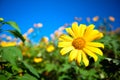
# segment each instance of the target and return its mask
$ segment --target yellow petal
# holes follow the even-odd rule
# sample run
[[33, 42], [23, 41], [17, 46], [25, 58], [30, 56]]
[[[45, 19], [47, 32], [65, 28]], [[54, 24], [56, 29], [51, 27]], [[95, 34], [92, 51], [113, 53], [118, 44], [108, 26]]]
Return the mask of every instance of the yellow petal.
[[58, 42], [58, 47], [67, 47], [72, 46], [72, 42]]
[[94, 28], [95, 27], [92, 23], [91, 25], [89, 25], [86, 29], [84, 36], [89, 35]]
[[99, 39], [103, 37], [103, 33], [99, 32], [101, 33], [96, 34], [98, 35], [95, 39], [95, 40]]
[[96, 62], [98, 59], [98, 57], [92, 52], [86, 48], [83, 48], [83, 51], [90, 56], [93, 57], [94, 61]]
[[75, 35], [71, 28], [66, 28], [66, 32], [71, 35], [71, 36], [75, 38]]
[[98, 34], [100, 32], [97, 30], [90, 30], [92, 31], [87, 34], [87, 32], [84, 36], [84, 38], [88, 41], [92, 38], [94, 38], [94, 35]]
[[72, 46], [68, 47], [66, 47], [62, 48], [60, 52], [62, 56], [63, 55], [64, 55], [70, 51], [74, 49], [74, 47]]
[[103, 54], [103, 52], [98, 48], [93, 47], [89, 46], [86, 46], [86, 48], [93, 52], [98, 54], [102, 56]]
[[79, 65], [81, 61], [81, 55], [82, 57], [81, 53], [82, 54], [80, 50], [79, 50], [77, 54], [77, 56], [76, 60], [78, 65]]
[[78, 36], [79, 38], [79, 32], [78, 23], [76, 22], [75, 21], [72, 25], [72, 30], [77, 38]]
[[86, 65], [84, 66], [88, 66], [89, 65], [89, 61], [85, 53], [82, 51], [82, 57], [83, 63]]
[[84, 39], [87, 41], [92, 41], [97, 39], [101, 39], [99, 38], [103, 37], [103, 34], [97, 30], [92, 30], [88, 35], [87, 33], [85, 37], [84, 35]]
[[73, 61], [77, 56], [78, 50], [74, 49], [70, 52], [69, 59], [69, 61]]
[[61, 41], [72, 41], [73, 40], [70, 36], [63, 34], [59, 37], [60, 42]]
[[95, 35], [92, 35], [95, 37], [92, 37], [88, 40], [91, 41], [96, 40], [102, 38], [103, 37], [103, 33], [99, 33]]
[[104, 48], [104, 44], [96, 42], [87, 42], [86, 44], [89, 46], [96, 47], [100, 47]]
[[86, 25], [82, 24], [80, 24], [79, 27], [79, 37], [82, 37], [84, 34], [86, 27]]

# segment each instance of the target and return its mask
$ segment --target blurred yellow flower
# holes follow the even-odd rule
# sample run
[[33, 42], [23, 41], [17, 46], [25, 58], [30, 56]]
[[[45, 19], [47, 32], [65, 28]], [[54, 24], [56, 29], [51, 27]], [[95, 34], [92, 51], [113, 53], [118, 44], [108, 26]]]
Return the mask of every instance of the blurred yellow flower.
[[36, 63], [42, 62], [43, 59], [39, 57], [40, 58], [35, 57], [34, 60], [35, 64]]
[[56, 37], [59, 37], [62, 33], [62, 31], [56, 30], [54, 33]]
[[2, 41], [1, 43], [0, 41], [0, 45], [3, 47], [14, 46], [18, 45], [17, 44], [16, 42], [8, 42]]
[[32, 28], [30, 28], [27, 33], [29, 34], [33, 32], [35, 30]]
[[91, 41], [99, 39], [103, 37], [103, 34], [97, 30], [94, 30], [94, 27], [96, 27], [92, 24], [88, 26], [87, 26], [83, 24], [80, 24], [78, 27], [78, 23], [73, 23], [72, 26], [72, 28], [66, 28], [67, 33], [72, 36], [65, 35], [67, 34], [62, 34], [59, 38], [58, 47], [63, 47], [60, 52], [62, 56], [63, 55], [64, 55], [69, 52], [70, 52], [69, 59], [69, 61], [71, 61], [75, 60], [77, 63], [78, 65], [82, 60], [86, 67], [87, 66], [89, 65], [89, 61], [87, 57], [88, 54], [90, 56], [93, 57], [94, 61], [97, 61], [98, 59], [97, 55], [94, 53], [96, 53], [102, 56], [103, 54], [103, 52], [98, 48], [100, 47], [104, 48], [104, 44], [97, 42], [93, 42]]
[[26, 56], [26, 52], [24, 50], [22, 53], [23, 56]]
[[23, 46], [23, 42], [21, 41], [17, 43], [18, 45], [22, 47]]
[[28, 33], [24, 33], [23, 36], [26, 42], [29, 42], [30, 41], [28, 37]]
[[26, 56], [30, 58], [31, 56], [30, 52], [29, 54], [28, 52]]
[[51, 52], [55, 50], [55, 47], [52, 45], [48, 45], [46, 49], [47, 52]]
[[26, 40], [28, 35], [27, 33], [24, 33], [23, 36]]
[[0, 17], [0, 21], [3, 21], [5, 19], [1, 18]]
[[45, 36], [42, 38], [42, 40], [43, 42], [47, 44], [48, 44], [49, 38]]
[[115, 18], [113, 16], [109, 16], [109, 20], [113, 22], [115, 21]]
[[93, 18], [94, 23], [95, 22], [98, 21], [99, 17], [100, 16], [96, 16], [94, 17]]

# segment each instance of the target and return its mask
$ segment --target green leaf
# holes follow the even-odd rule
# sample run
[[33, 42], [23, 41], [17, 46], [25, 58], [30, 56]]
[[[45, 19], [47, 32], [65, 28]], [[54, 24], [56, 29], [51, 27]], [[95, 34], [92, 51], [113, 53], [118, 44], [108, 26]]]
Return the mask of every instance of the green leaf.
[[58, 70], [58, 72], [62, 72], [66, 71], [72, 67], [68, 64], [64, 64], [62, 65], [63, 67]]
[[19, 32], [21, 32], [19, 28], [19, 27], [16, 22], [12, 21], [7, 21], [9, 22], [4, 22], [9, 25], [15, 29]]
[[19, 37], [24, 43], [25, 40], [21, 33], [20, 33], [16, 30], [6, 30], [15, 36], [15, 37]]
[[15, 47], [2, 47], [0, 50], [0, 52], [2, 56], [3, 59], [9, 62], [13, 65], [16, 65], [16, 61], [19, 59], [20, 60], [24, 59], [23, 58], [22, 54], [19, 48]]
[[71, 77], [70, 79], [69, 75], [64, 75], [60, 76], [58, 80], [63, 80], [68, 79], [66, 80], [71, 80]]
[[116, 40], [112, 40], [114, 41], [111, 41], [112, 46], [115, 53], [117, 54], [118, 50], [119, 51], [118, 47], [119, 49], [119, 45], [117, 41]]
[[0, 80], [7, 80], [6, 76], [2, 75], [0, 75]]
[[30, 65], [25, 62], [23, 62], [24, 66], [33, 74], [38, 77], [39, 77], [37, 70]]
[[46, 69], [48, 73], [49, 72], [53, 70], [56, 70], [57, 67], [53, 64], [51, 63], [47, 63], [45, 67], [45, 71]]
[[23, 75], [25, 76], [19, 77], [18, 76], [18, 80], [38, 80], [36, 78], [28, 74]]

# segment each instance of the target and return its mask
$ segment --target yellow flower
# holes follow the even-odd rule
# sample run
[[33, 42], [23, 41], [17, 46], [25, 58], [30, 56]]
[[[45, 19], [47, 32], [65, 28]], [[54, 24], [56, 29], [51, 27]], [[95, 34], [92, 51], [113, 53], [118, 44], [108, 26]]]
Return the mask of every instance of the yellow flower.
[[55, 47], [52, 45], [48, 45], [46, 49], [47, 52], [51, 52], [55, 50]]
[[18, 44], [15, 42], [8, 42], [2, 41], [0, 44], [2, 47], [15, 46]]
[[98, 21], [99, 17], [100, 16], [96, 16], [94, 17], [93, 18], [94, 23], [95, 22]]
[[77, 63], [78, 65], [82, 60], [86, 67], [87, 66], [89, 65], [89, 59], [88, 61], [87, 55], [88, 55], [92, 57], [93, 57], [94, 61], [97, 61], [98, 58], [96, 54], [98, 54], [102, 56], [103, 54], [103, 52], [98, 48], [100, 47], [104, 48], [104, 44], [97, 42], [93, 42], [91, 41], [99, 39], [103, 37], [103, 34], [97, 30], [94, 30], [94, 27], [96, 27], [92, 24], [88, 26], [87, 26], [83, 24], [80, 24], [78, 27], [78, 23], [73, 23], [72, 26], [72, 28], [66, 28], [67, 33], [70, 35], [71, 36], [69, 36], [65, 34], [61, 35], [59, 38], [58, 47], [63, 47], [60, 52], [62, 54], [60, 55], [64, 55], [69, 52], [70, 52], [69, 59], [69, 61], [71, 61], [75, 60]]
[[30, 34], [35, 30], [32, 28], [30, 28], [27, 33]]
[[49, 40], [50, 39], [46, 36], [44, 36], [41, 41], [42, 41], [47, 44], [48, 44]]
[[0, 22], [4, 20], [3, 18], [0, 18]]
[[34, 60], [35, 64], [36, 63], [42, 62], [43, 59], [39, 57], [40, 58], [35, 57]]

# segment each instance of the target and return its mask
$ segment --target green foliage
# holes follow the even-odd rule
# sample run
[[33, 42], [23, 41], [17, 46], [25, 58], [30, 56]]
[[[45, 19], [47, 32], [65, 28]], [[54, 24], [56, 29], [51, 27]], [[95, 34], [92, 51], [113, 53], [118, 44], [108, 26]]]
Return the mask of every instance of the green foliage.
[[[0, 45], [0, 79], [3, 80], [24, 80], [29, 79], [29, 78], [33, 80], [37, 80], [36, 75], [38, 78], [39, 76], [36, 69], [35, 69], [30, 65], [23, 61], [23, 56], [21, 51], [19, 47], [15, 46], [1, 47]], [[4, 20], [0, 21], [0, 30], [1, 28], [4, 24], [8, 24], [9, 25], [16, 30], [4, 30], [10, 33], [15, 37], [21, 38], [20, 39], [24, 42], [25, 40], [20, 32], [20, 30], [17, 24], [15, 23], [17, 22], [10, 21], [6, 22]], [[31, 73], [34, 75], [36, 76], [33, 76], [32, 76]], [[19, 76], [23, 75], [22, 76], [22, 77]]]
[[25, 40], [22, 35], [19, 27], [16, 22], [12, 21], [7, 21], [6, 23], [3, 19], [1, 22], [0, 20], [0, 29], [1, 31], [1, 27], [6, 24], [9, 25], [11, 26], [9, 27], [11, 27], [15, 30], [4, 30], [10, 33], [14, 36], [20, 38], [24, 43]]
[[106, 48], [104, 50], [107, 52], [105, 54], [109, 57], [113, 58], [117, 58], [120, 57], [120, 47], [119, 43], [120, 45], [119, 35], [115, 35], [114, 33], [114, 35], [106, 34], [103, 39], [99, 40], [102, 42], [103, 42]]
[[6, 75], [0, 75], [0, 79], [2, 80], [6, 80], [8, 79], [4, 76]]
[[[17, 47], [4, 47], [0, 48], [0, 53], [4, 61], [5, 60], [9, 62], [14, 66], [16, 66], [17, 59], [18, 60], [23, 60], [23, 57], [21, 52], [19, 48]], [[14, 52], [14, 53], [13, 54], [13, 52]]]
[[25, 76], [19, 77], [18, 76], [18, 80], [38, 80], [36, 78], [28, 74], [23, 75]]
[[16, 30], [8, 30], [6, 31], [12, 34], [12, 35], [19, 38], [24, 42], [25, 40], [22, 35], [23, 34], [21, 34]]
[[25, 62], [23, 62], [24, 66], [33, 74], [38, 77], [39, 77], [39, 76], [36, 69], [35, 69], [30, 65]]
[[19, 27], [16, 22], [12, 21], [9, 21], [4, 23], [9, 25], [15, 29], [19, 32], [21, 32], [19, 28]]

